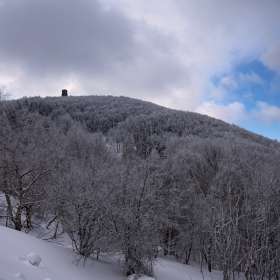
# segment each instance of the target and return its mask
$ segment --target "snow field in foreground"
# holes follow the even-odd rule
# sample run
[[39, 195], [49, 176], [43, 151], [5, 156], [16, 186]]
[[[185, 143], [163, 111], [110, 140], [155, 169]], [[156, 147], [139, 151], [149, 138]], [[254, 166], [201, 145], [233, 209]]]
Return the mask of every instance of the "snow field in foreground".
[[[102, 258], [98, 261], [88, 260], [84, 267], [81, 262], [78, 266], [73, 263], [80, 257], [70, 249], [67, 245], [64, 247], [52, 244], [27, 234], [10, 229], [0, 225], [0, 280], [14, 280], [18, 279], [31, 280], [123, 280], [132, 279], [124, 276], [119, 268], [117, 260], [112, 258]], [[215, 271], [210, 274], [207, 270], [203, 270], [203, 277], [199, 268], [191, 266], [187, 266], [176, 262], [170, 259], [161, 258], [155, 266], [156, 280], [222, 280], [220, 272]], [[38, 257], [42, 258], [37, 267], [31, 264], [27, 259], [34, 259], [38, 262]], [[138, 280], [152, 280], [153, 278], [142, 276]], [[30, 253], [33, 253], [27, 258]]]

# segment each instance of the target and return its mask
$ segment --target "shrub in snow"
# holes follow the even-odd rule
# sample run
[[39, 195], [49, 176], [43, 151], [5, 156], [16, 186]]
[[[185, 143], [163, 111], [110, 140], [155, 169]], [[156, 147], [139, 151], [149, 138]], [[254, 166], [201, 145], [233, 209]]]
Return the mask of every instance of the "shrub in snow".
[[35, 253], [29, 253], [26, 258], [26, 260], [30, 262], [31, 264], [35, 266], [39, 266], [39, 265], [41, 261], [41, 257]]
[[[18, 278], [25, 279], [24, 275], [22, 273], [18, 273], [13, 276], [16, 278]], [[2, 279], [1, 277], [0, 279]]]
[[144, 275], [139, 275], [133, 274], [129, 276], [128, 276], [127, 280], [155, 280], [155, 278]]

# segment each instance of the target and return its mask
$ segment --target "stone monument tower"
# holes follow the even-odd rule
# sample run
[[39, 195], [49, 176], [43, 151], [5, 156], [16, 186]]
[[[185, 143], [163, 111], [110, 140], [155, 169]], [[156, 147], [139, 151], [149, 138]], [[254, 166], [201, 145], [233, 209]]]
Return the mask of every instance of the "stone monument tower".
[[67, 90], [66, 89], [62, 89], [62, 96], [68, 96]]

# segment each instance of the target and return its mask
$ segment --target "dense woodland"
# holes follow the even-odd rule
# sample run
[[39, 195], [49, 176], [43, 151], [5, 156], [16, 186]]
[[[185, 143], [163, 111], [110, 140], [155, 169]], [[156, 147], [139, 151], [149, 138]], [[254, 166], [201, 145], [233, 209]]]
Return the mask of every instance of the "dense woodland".
[[55, 230], [53, 238], [58, 238], [64, 231], [69, 235], [77, 252], [84, 258], [98, 257], [99, 253], [117, 255], [125, 274], [129, 275], [135, 273], [153, 275], [153, 265], [159, 254], [170, 255], [186, 265], [192, 260], [211, 269], [222, 270], [224, 280], [233, 279], [240, 273], [247, 279], [280, 279], [280, 143], [252, 133], [219, 120], [195, 113], [172, 110], [150, 103], [125, 97], [99, 96], [75, 97], [24, 98], [8, 101], [2, 89], [0, 104], [0, 218], [2, 223], [9, 227], [27, 232], [43, 223]]

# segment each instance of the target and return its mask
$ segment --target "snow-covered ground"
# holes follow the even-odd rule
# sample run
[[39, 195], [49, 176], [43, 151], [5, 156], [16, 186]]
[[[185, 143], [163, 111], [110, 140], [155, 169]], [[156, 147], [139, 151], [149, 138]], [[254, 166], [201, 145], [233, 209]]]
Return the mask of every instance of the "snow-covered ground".
[[[75, 263], [78, 257], [72, 250], [65, 241], [63, 246], [52, 244], [25, 233], [16, 231], [0, 225], [0, 280], [13, 280], [17, 279], [34, 280], [113, 280], [126, 280], [127, 278], [122, 273], [118, 266], [118, 261], [113, 258], [101, 258], [99, 261], [93, 260], [88, 261], [84, 267], [81, 262], [78, 266]], [[192, 266], [187, 266], [176, 262], [170, 259], [161, 258], [155, 266], [156, 280], [221, 280], [221, 274], [217, 271], [212, 272], [211, 275], [204, 269], [202, 275], [199, 268]], [[27, 260], [31, 257], [36, 259], [36, 255], [40, 256], [41, 260], [38, 266], [33, 265]], [[150, 280], [153, 278], [145, 277], [140, 277], [139, 280]]]

